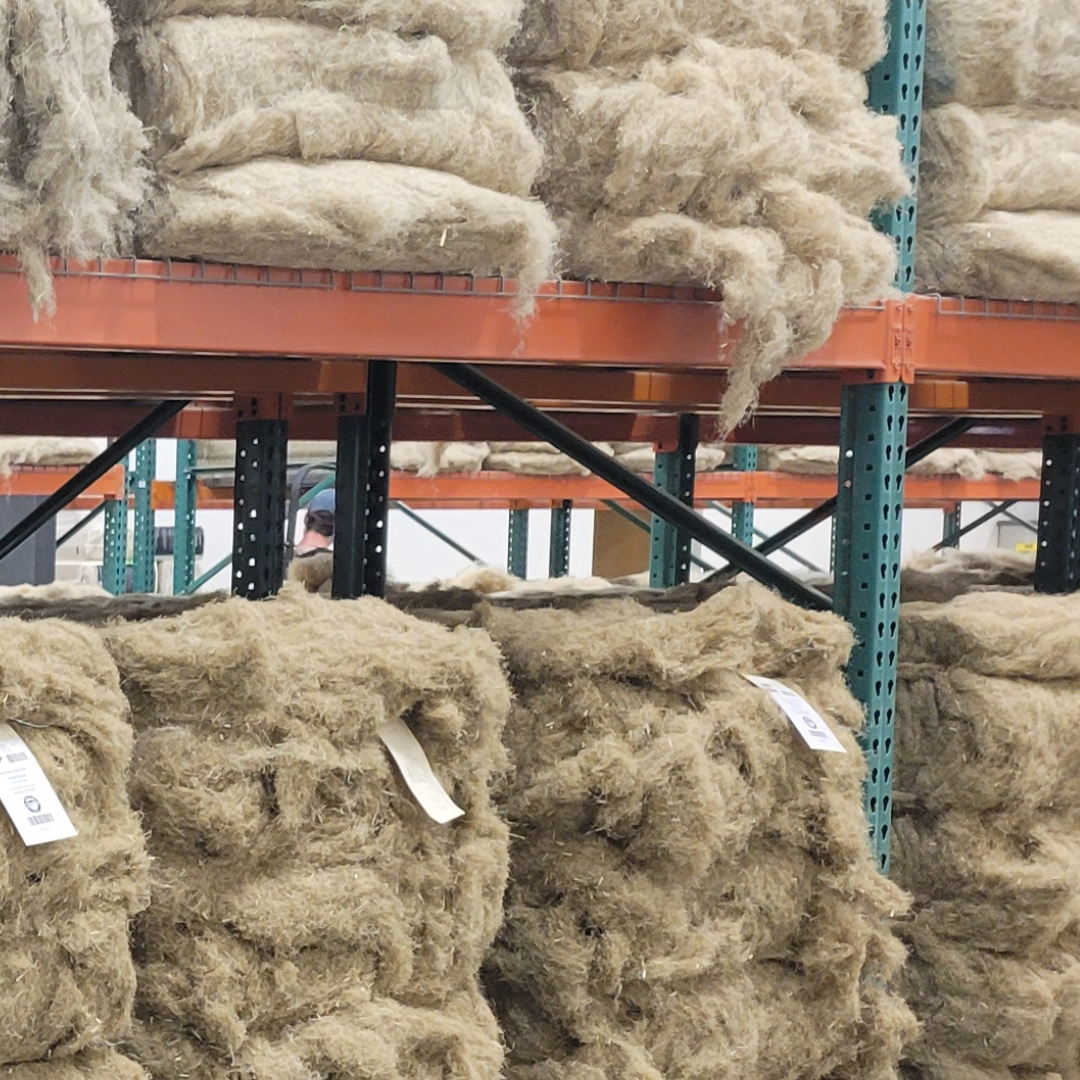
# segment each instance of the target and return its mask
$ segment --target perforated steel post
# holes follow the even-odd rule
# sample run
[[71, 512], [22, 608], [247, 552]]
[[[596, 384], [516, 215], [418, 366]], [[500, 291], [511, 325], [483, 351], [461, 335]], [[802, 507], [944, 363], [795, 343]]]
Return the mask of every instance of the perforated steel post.
[[254, 600], [267, 598], [280, 591], [284, 575], [284, 538], [286, 507], [288, 423], [283, 419], [241, 420], [236, 424], [236, 456], [234, 502], [234, 543], [232, 569], [232, 590], [235, 595]]
[[335, 509], [332, 595], [336, 599], [351, 599], [363, 595], [368, 482], [370, 458], [369, 416], [361, 414], [340, 415], [337, 422], [337, 451], [335, 477], [336, 504]]
[[106, 500], [103, 547], [102, 587], [113, 596], [123, 595], [127, 590], [127, 527], [128, 507], [126, 499]]
[[[655, 459], [654, 484], [693, 508], [696, 474], [696, 456], [699, 437], [699, 423], [697, 415], [682, 415], [680, 419], [678, 448], [674, 451], [657, 453]], [[660, 517], [654, 514], [651, 531], [650, 584], [652, 588], [669, 588], [689, 581], [692, 558], [692, 542], [691, 537]]]
[[374, 361], [369, 364], [368, 383], [368, 455], [365, 515], [363, 594], [380, 597], [385, 597], [387, 582], [392, 430], [396, 402], [397, 364], [392, 361]]
[[877, 227], [896, 241], [899, 258], [896, 285], [907, 293], [914, 288], [915, 242], [917, 222], [917, 198], [920, 151], [926, 29], [926, 0], [891, 0], [888, 19], [889, 47], [886, 57], [868, 73], [869, 105], [875, 111], [896, 117], [904, 164], [911, 181], [911, 194], [894, 206], [881, 209], [873, 218]]
[[958, 502], [943, 512], [942, 545], [947, 546], [955, 546], [959, 539], [960, 531], [962, 527], [962, 514], [963, 504]]
[[[735, 501], [732, 506], [732, 532], [735, 537], [747, 545], [753, 545], [755, 538], [755, 505], [753, 501]], [[758, 447], [750, 445], [737, 445], [734, 452], [734, 470], [741, 473], [757, 472], [758, 467]]]
[[1080, 434], [1048, 434], [1043, 441], [1043, 465], [1038, 532], [1035, 586], [1037, 592], [1048, 594], [1074, 593], [1080, 585]]
[[872, 846], [880, 871], [888, 872], [891, 833], [892, 783], [903, 498], [908, 397], [906, 385], [891, 383], [844, 387], [842, 403], [839, 485], [836, 525], [835, 610], [853, 626], [856, 642], [847, 673], [853, 695], [864, 705], [867, 719], [862, 739], [868, 767], [864, 796]]
[[133, 542], [133, 591], [137, 593], [153, 593], [155, 586], [155, 517], [152, 501], [152, 485], [156, 475], [156, 440], [149, 439], [136, 448], [134, 472], [129, 477], [134, 503]]
[[560, 505], [552, 507], [551, 516], [549, 558], [549, 577], [553, 579], [568, 576], [570, 568], [570, 553], [572, 501], [565, 500]]
[[509, 513], [508, 546], [507, 567], [510, 574], [523, 580], [527, 578], [528, 566], [529, 515], [528, 509], [511, 509]]
[[186, 595], [194, 579], [197, 550], [196, 517], [197, 493], [197, 480], [194, 472], [197, 462], [197, 443], [193, 440], [178, 440], [176, 454], [175, 503], [175, 517], [173, 547], [173, 591], [175, 595]]

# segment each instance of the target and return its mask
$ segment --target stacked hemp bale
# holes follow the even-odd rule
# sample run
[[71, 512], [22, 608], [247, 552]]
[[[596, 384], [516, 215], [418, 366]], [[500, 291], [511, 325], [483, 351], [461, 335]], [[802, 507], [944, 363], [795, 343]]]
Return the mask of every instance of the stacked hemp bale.
[[879, 298], [892, 285], [896, 251], [866, 220], [877, 205], [894, 201], [908, 190], [893, 120], [867, 110], [864, 72], [884, 53], [885, 0], [772, 0], [768, 3], [734, 4], [731, 0], [651, 3], [634, 0], [526, 0], [521, 31], [512, 49], [520, 95], [527, 101], [547, 154], [537, 190], [560, 222], [562, 266], [571, 276], [723, 290], [725, 318], [746, 321], [723, 411], [723, 427], [729, 430], [756, 401], [757, 388], [792, 358], [824, 343], [843, 304]]
[[144, 197], [146, 171], [141, 157], [146, 144], [140, 125], [110, 75], [115, 36], [106, 0], [0, 0], [0, 251], [18, 252], [27, 278], [34, 313], [51, 310], [54, 300], [48, 255], [79, 259], [131, 253], [133, 213]]
[[541, 156], [500, 58], [517, 22], [518, 0], [410, 0], [392, 5], [380, 0], [337, 0], [332, 4], [295, 0], [159, 0], [150, 4], [116, 1], [124, 30], [130, 90], [137, 112], [155, 136], [152, 151], [161, 188], [143, 222], [141, 242], [146, 254], [259, 264], [353, 270], [502, 274], [519, 278], [527, 294], [548, 275], [555, 229], [541, 204], [528, 198]]
[[[499, 924], [508, 857], [508, 831], [492, 807], [488, 786], [506, 758], [499, 738], [510, 699], [497, 652], [485, 634], [426, 625], [375, 600], [341, 604], [291, 591], [263, 604], [229, 599], [171, 618], [107, 629], [138, 732], [132, 783], [133, 802], [143, 815], [154, 860], [152, 903], [134, 929], [139, 982], [132, 1052], [157, 1080], [343, 1080], [400, 1075], [415, 1080], [497, 1080], [502, 1060], [497, 1028], [476, 984], [481, 959]], [[464, 817], [445, 826], [427, 818], [391, 764], [378, 733], [386, 721], [405, 720]]]
[[973, 5], [962, 0], [937, 0], [928, 5], [927, 100], [923, 137], [917, 275], [920, 290], [991, 298], [1080, 303], [1080, 4], [1075, 0], [1029, 0], [1021, 5], [998, 1]]
[[[835, 616], [804, 613], [757, 586], [729, 588], [686, 614], [655, 615], [630, 600], [602, 600], [574, 611], [485, 609], [483, 622], [505, 653], [517, 699], [506, 731], [515, 773], [504, 794], [514, 834], [506, 920], [485, 968], [485, 983], [507, 1035], [510, 1080], [785, 1078], [891, 1079], [913, 1024], [905, 1004], [883, 987], [904, 956], [883, 920], [905, 910], [904, 894], [876, 872], [868, 849], [862, 803], [864, 760], [855, 738], [863, 719], [841, 673], [853, 642], [849, 629]], [[847, 754], [818, 754], [807, 748], [767, 694], [742, 678], [745, 673], [781, 679], [813, 703], [843, 743]]]
[[1080, 607], [1075, 598], [1053, 598], [989, 592], [958, 597], [947, 604], [906, 604], [901, 615], [893, 865], [895, 879], [914, 895], [913, 916], [899, 928], [912, 953], [900, 987], [924, 1025], [921, 1036], [908, 1050], [911, 1075], [926, 1080], [1075, 1077], [1080, 1057], [1080, 754], [1075, 736], [1080, 717], [1080, 660], [1074, 645], [1080, 629]]
[[115, 666], [92, 630], [52, 619], [31, 623], [5, 617], [0, 623], [0, 721], [12, 726], [36, 757], [78, 833], [77, 837], [26, 847], [5, 812], [0, 811], [0, 924], [4, 928], [0, 960], [0, 1074], [13, 1080], [141, 1080], [142, 1069], [110, 1048], [129, 1030], [136, 978], [128, 941], [128, 920], [146, 906], [149, 896], [149, 862], [139, 821], [129, 805], [126, 784], [133, 740]]

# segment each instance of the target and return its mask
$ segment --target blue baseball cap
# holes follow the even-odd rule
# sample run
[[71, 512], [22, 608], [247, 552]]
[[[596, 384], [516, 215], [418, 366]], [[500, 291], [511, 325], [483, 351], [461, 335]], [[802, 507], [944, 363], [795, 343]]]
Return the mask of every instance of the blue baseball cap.
[[316, 494], [308, 505], [307, 509], [311, 512], [326, 511], [334, 514], [336, 507], [336, 492], [332, 489], [324, 489]]

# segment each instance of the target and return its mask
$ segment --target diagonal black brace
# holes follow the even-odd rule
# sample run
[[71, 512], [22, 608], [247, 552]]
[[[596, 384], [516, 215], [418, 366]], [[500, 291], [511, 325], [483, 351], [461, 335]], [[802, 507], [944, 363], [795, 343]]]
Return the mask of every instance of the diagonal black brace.
[[78, 496], [123, 460], [137, 447], [157, 433], [160, 428], [178, 415], [190, 403], [186, 400], [168, 401], [162, 403], [73, 476], [0, 539], [0, 560], [4, 559]]
[[951, 534], [933, 547], [932, 551], [939, 551], [956, 546], [961, 538], [985, 524], [1002, 515], [1007, 515], [1012, 506], [1017, 504], [1019, 500], [1013, 499], [997, 504], [992, 504], [992, 508], [988, 512]]
[[795, 578], [746, 545], [738, 541], [676, 498], [621, 465], [551, 417], [503, 388], [471, 365], [456, 363], [438, 363], [431, 365], [442, 374], [540, 439], [549, 443], [648, 510], [739, 567], [760, 582], [774, 589], [787, 599], [811, 610], [832, 610], [829, 598]]
[[[762, 555], [770, 555], [787, 546], [819, 524], [835, 516], [838, 504], [838, 497], [834, 496], [808, 512], [755, 547], [755, 551]], [[968, 417], [958, 417], [907, 450], [904, 467], [909, 470], [933, 453], [952, 442], [976, 424], [978, 420]], [[719, 568], [713, 577], [719, 577], [733, 573], [737, 566]]]

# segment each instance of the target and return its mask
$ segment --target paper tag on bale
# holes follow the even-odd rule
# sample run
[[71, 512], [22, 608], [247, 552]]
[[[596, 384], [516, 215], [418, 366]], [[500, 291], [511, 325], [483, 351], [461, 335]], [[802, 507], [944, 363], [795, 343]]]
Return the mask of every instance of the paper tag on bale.
[[818, 712], [803, 698], [789, 687], [773, 679], [744, 675], [748, 681], [768, 693], [787, 716], [802, 738], [811, 749], [822, 752], [847, 753], [845, 748]]
[[52, 785], [30, 748], [9, 724], [0, 722], [0, 800], [21, 838], [28, 847], [74, 837], [77, 832]]
[[405, 723], [400, 718], [383, 723], [379, 731], [379, 736], [395, 761], [406, 784], [425, 813], [437, 823], [446, 824], [462, 816], [465, 812], [455, 804], [434, 773], [422, 747]]

